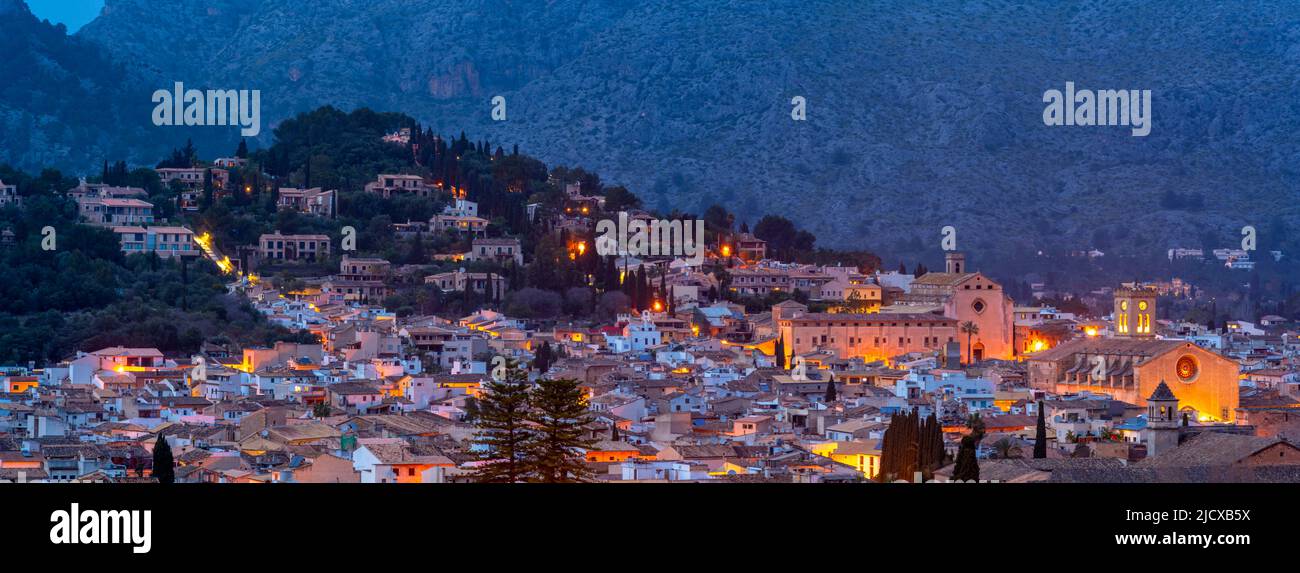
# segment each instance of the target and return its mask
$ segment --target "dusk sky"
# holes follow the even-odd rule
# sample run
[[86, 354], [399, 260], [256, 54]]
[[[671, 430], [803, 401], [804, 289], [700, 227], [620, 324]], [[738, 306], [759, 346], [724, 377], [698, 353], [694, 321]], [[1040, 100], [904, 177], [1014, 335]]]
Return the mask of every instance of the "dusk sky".
[[103, 6], [103, 0], [26, 0], [32, 13], [39, 18], [49, 20], [55, 23], [64, 23], [70, 33], [74, 33], [97, 16]]

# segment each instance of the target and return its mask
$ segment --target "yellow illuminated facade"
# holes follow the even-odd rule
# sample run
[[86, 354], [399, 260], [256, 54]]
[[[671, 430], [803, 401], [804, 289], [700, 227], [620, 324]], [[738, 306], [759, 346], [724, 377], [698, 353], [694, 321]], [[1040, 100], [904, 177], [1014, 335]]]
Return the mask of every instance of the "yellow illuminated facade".
[[1114, 323], [1116, 335], [1121, 337], [1142, 338], [1154, 338], [1153, 324], [1156, 307], [1157, 291], [1151, 287], [1138, 287], [1130, 288], [1126, 287], [1115, 290]]
[[867, 479], [873, 479], [878, 475], [880, 467], [880, 450], [873, 444], [855, 441], [851, 442], [829, 442], [815, 445], [809, 450], [816, 455], [829, 458], [837, 462], [854, 467]]

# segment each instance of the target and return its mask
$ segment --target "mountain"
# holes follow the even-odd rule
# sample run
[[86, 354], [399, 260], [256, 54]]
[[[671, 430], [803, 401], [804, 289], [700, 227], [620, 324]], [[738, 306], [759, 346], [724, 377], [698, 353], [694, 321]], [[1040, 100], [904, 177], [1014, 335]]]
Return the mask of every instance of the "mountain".
[[[1144, 3], [1110, 0], [1025, 6], [1015, 2], [938, 0], [919, 6], [857, 0], [720, 0], [700, 3], [484, 0], [214, 0], [107, 0], [103, 14], [63, 44], [24, 35], [31, 52], [83, 49], [92, 42], [129, 75], [127, 101], [149, 105], [147, 93], [182, 80], [188, 87], [262, 90], [262, 118], [267, 125], [324, 104], [406, 112], [445, 133], [466, 132], [508, 146], [514, 143], [551, 164], [583, 165], [643, 196], [650, 205], [699, 211], [720, 202], [751, 222], [766, 212], [790, 216], [826, 244], [904, 253], [937, 252], [942, 226], [957, 228], [958, 248], [1017, 256], [1043, 249], [1099, 248], [1110, 253], [1157, 254], [1172, 246], [1233, 246], [1247, 223], [1265, 232], [1260, 245], [1295, 245], [1287, 230], [1300, 222], [1297, 191], [1300, 63], [1300, 10], [1281, 0], [1217, 6], [1206, 3]], [[1063, 90], [1068, 80], [1081, 89], [1151, 89], [1153, 102], [1151, 135], [1134, 138], [1127, 127], [1045, 126], [1044, 90]], [[126, 148], [131, 159], [149, 164], [192, 132], [144, 124], [147, 111], [132, 122], [84, 121], [104, 130], [94, 147], [70, 146], [61, 165], [97, 167], [102, 152]], [[59, 153], [31, 151], [49, 145], [69, 147], [57, 132], [4, 136], [3, 160], [32, 166]], [[39, 117], [48, 129], [62, 121], [57, 111], [3, 97], [4, 116]], [[231, 129], [205, 127], [199, 149], [217, 154], [238, 139]], [[77, 71], [59, 68], [92, 90], [102, 88], [107, 68]], [[791, 98], [805, 97], [808, 121], [791, 120]], [[505, 97], [507, 121], [491, 121], [492, 97]]]
[[97, 43], [78, 37], [68, 37], [65, 27], [38, 21], [21, 0], [0, 0], [0, 98], [0, 161], [34, 169], [51, 166], [86, 168], [92, 159], [97, 166], [105, 155], [124, 155], [147, 134], [143, 128], [131, 128], [125, 118], [132, 110], [148, 114], [149, 108], [126, 97], [129, 80], [125, 66], [115, 64]]

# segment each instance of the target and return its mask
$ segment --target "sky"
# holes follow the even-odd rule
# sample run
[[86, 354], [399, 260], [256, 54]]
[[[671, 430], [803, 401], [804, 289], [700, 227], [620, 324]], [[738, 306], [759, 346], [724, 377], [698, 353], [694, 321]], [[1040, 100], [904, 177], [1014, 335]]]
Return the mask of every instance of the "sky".
[[26, 0], [30, 10], [37, 18], [47, 20], [53, 23], [63, 23], [67, 28], [69, 33], [74, 33], [87, 23], [97, 17], [103, 5], [103, 0]]

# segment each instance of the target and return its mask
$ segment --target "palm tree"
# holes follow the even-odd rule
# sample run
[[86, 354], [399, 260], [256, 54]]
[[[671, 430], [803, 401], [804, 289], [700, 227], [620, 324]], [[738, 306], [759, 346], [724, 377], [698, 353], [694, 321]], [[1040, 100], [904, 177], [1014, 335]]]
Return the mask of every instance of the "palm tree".
[[1005, 459], [1021, 458], [1023, 455], [1023, 449], [1014, 441], [1009, 438], [1004, 437], [991, 444], [996, 458]]
[[960, 324], [960, 331], [967, 335], [967, 343], [968, 353], [967, 364], [971, 363], [972, 353], [971, 339], [973, 335], [978, 334], [979, 328], [976, 324], [970, 321], [966, 321]]

